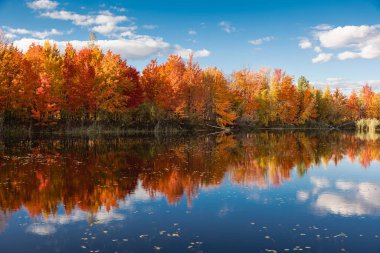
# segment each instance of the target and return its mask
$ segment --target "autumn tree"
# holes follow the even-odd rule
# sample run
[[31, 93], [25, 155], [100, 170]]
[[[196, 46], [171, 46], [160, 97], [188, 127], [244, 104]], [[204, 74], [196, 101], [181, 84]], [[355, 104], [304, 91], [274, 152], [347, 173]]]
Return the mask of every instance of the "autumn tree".
[[235, 95], [237, 102], [237, 108], [239, 115], [243, 117], [248, 116], [253, 120], [257, 120], [257, 111], [261, 106], [259, 102], [261, 93], [269, 88], [269, 73], [266, 69], [262, 69], [257, 72], [248, 69], [244, 69], [239, 71], [235, 71], [232, 75], [231, 88]]
[[307, 122], [308, 121], [316, 119], [318, 115], [316, 105], [316, 98], [312, 88], [308, 80], [303, 76], [301, 76], [298, 81], [298, 85], [297, 87], [299, 94], [299, 110], [298, 123], [303, 124]]
[[30, 115], [30, 110], [33, 98], [33, 83], [35, 82], [35, 78], [34, 74], [31, 70], [31, 66], [29, 62], [25, 60], [24, 55], [12, 44], [0, 38], [0, 121], [1, 127], [5, 119], [6, 120], [17, 118], [18, 119], [27, 119]]
[[372, 91], [372, 87], [367, 84], [365, 84], [362, 88], [360, 96], [360, 99], [363, 106], [364, 112], [365, 117], [370, 118], [374, 116], [375, 114], [372, 109], [374, 108], [372, 105], [375, 94], [373, 90]]
[[180, 117], [188, 120], [192, 123], [201, 120], [203, 114], [204, 106], [204, 98], [202, 81], [203, 81], [202, 69], [200, 68], [198, 64], [193, 61], [193, 56], [190, 56], [190, 58], [186, 64], [185, 70], [183, 74], [183, 81], [177, 92], [179, 100], [179, 103], [176, 109], [176, 112]]
[[110, 50], [95, 67], [95, 72], [96, 86], [93, 93], [96, 100], [96, 106], [97, 110], [113, 115], [117, 115], [126, 112], [129, 107], [133, 107], [139, 104], [142, 99], [142, 90], [138, 82], [138, 72], [133, 68], [128, 66], [126, 62], [121, 59], [120, 55], [115, 55]]
[[31, 111], [32, 113], [32, 117], [37, 123], [34, 125], [39, 126], [46, 126], [53, 125], [57, 124], [58, 117], [60, 112], [59, 105], [55, 100], [54, 96], [52, 94], [52, 89], [50, 80], [47, 76], [41, 75], [38, 81], [38, 86], [35, 93], [35, 97], [33, 107]]
[[227, 85], [227, 81], [224, 76], [222, 72], [215, 68], [210, 68], [203, 71], [203, 79], [205, 102], [205, 118], [207, 121], [216, 122], [219, 126], [223, 127], [227, 125], [232, 125], [235, 118], [235, 113], [231, 111], [231, 95]]
[[329, 123], [333, 120], [332, 116], [332, 112], [331, 112], [333, 104], [333, 100], [330, 88], [326, 87], [323, 93], [318, 92], [317, 97], [318, 119], [318, 120], [324, 123]]
[[361, 118], [362, 112], [359, 99], [357, 95], [355, 90], [353, 90], [350, 95], [347, 102], [347, 106], [348, 116], [350, 120], [355, 121], [356, 121]]
[[286, 124], [294, 124], [296, 121], [299, 107], [298, 106], [298, 92], [293, 83], [293, 78], [289, 76], [284, 76], [281, 80], [281, 84], [280, 89], [278, 93], [278, 103], [277, 107], [278, 111], [278, 117], [281, 123]]

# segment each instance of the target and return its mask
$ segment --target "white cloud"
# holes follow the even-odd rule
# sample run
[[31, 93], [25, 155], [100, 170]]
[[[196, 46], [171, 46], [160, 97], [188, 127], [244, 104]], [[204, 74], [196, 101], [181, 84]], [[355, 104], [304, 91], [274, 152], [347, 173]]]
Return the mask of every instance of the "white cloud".
[[[184, 58], [189, 58], [190, 53], [196, 58], [206, 57], [210, 55], [210, 51], [205, 49], [199, 50], [186, 49], [178, 45], [171, 46], [168, 42], [166, 42], [161, 38], [156, 38], [148, 36], [141, 36], [136, 36], [126, 39], [123, 38], [110, 40], [97, 40], [96, 43], [100, 48], [106, 51], [109, 50], [124, 57], [132, 59], [143, 59], [145, 58], [164, 54], [165, 52], [177, 54]], [[82, 41], [79, 40], [63, 41], [50, 40], [50, 43], [55, 43], [62, 53], [65, 49], [67, 43], [71, 43], [77, 50], [87, 47], [90, 42], [86, 40]], [[14, 45], [24, 52], [28, 50], [29, 46], [34, 43], [38, 45], [44, 45], [45, 40], [26, 38], [15, 40]]]
[[380, 215], [380, 196], [378, 193], [380, 189], [380, 185], [378, 184], [366, 182], [357, 183], [346, 181], [341, 180], [336, 182], [335, 186], [341, 192], [325, 192], [319, 195], [314, 205], [315, 209], [322, 213], [322, 214], [327, 213], [337, 214], [345, 216], [362, 215]]
[[12, 36], [13, 38], [19, 35], [29, 35], [35, 38], [44, 39], [51, 36], [62, 35], [65, 33], [61, 31], [59, 31], [56, 29], [52, 29], [49, 31], [35, 31], [22, 28], [13, 28], [5, 26], [3, 26], [3, 29], [8, 33], [6, 34], [11, 34], [11, 38]]
[[190, 35], [195, 35], [198, 33], [194, 30], [189, 30], [188, 33]]
[[345, 181], [338, 180], [335, 184], [335, 185], [337, 189], [345, 191], [354, 189], [356, 187], [354, 183]]
[[320, 24], [311, 28], [315, 29], [313, 30], [328, 30], [333, 28], [334, 27], [328, 24]]
[[339, 88], [344, 94], [348, 95], [351, 91], [355, 89], [356, 90], [361, 89], [361, 87], [367, 83], [376, 91], [380, 91], [380, 80], [348, 80], [343, 78], [335, 77], [330, 77], [325, 80], [321, 81], [312, 81], [312, 84], [317, 87], [322, 89], [326, 87], [327, 86], [333, 89]]
[[319, 53], [317, 56], [312, 59], [312, 62], [315, 63], [323, 63], [327, 62], [331, 60], [333, 55], [329, 53]]
[[114, 16], [111, 12], [107, 11], [102, 11], [95, 15], [83, 15], [68, 11], [62, 10], [60, 11], [50, 11], [41, 13], [41, 16], [46, 17], [53, 19], [60, 20], [71, 21], [74, 25], [81, 26], [85, 26], [90, 27], [91, 31], [97, 32], [104, 35], [115, 35], [115, 33], [123, 32], [127, 31], [136, 30], [137, 27], [133, 26], [120, 26], [120, 24], [129, 20], [126, 16]]
[[379, 25], [370, 26], [364, 25], [360, 26], [345, 26], [341, 27], [341, 26], [331, 29], [323, 31], [317, 32], [316, 31], [316, 35], [322, 46], [328, 48], [338, 48], [354, 46], [358, 44], [363, 42], [363, 41], [379, 34]]
[[[95, 43], [104, 50], [110, 50], [117, 54], [121, 55], [128, 58], [137, 59], [145, 58], [149, 56], [156, 55], [170, 48], [170, 44], [166, 42], [160, 38], [155, 38], [147, 36], [137, 36], [127, 39], [99, 40]], [[88, 46], [88, 41], [73, 40], [71, 41], [60, 41], [50, 40], [51, 43], [55, 43], [62, 53], [65, 47], [68, 42], [72, 44], [74, 48], [79, 49], [83, 48]], [[14, 41], [15, 46], [16, 46], [23, 51], [26, 51], [32, 43], [40, 45], [44, 44], [45, 40], [29, 39], [25, 38], [18, 40]]]
[[126, 9], [121, 7], [111, 6], [110, 8], [117, 11], [122, 12], [126, 12], [127, 10]]
[[95, 222], [104, 223], [108, 223], [112, 221], [120, 221], [125, 220], [126, 216], [116, 211], [116, 209], [107, 210], [105, 206], [101, 206], [101, 208], [95, 213], [91, 213], [83, 211], [78, 208], [74, 209], [70, 214], [62, 214], [54, 216], [50, 216], [48, 220], [46, 221], [50, 224], [57, 224], [62, 225], [69, 224], [82, 221], [86, 221], [89, 220], [90, 216], [93, 216], [91, 217]]
[[272, 36], [266, 36], [268, 37], [257, 38], [259, 39], [250, 40], [249, 43], [253, 45], [257, 45], [255, 46], [263, 44], [265, 42], [269, 42], [273, 40], [275, 38]]
[[[352, 59], [362, 58], [363, 59], [375, 59], [380, 58], [380, 24], [370, 25], [360, 25], [356, 26], [352, 25], [334, 27], [329, 25], [322, 24], [314, 27], [312, 31], [314, 43], [318, 45], [314, 48], [314, 52], [321, 53], [324, 48], [335, 52], [332, 52], [337, 55], [337, 59], [342, 61]], [[330, 60], [329, 54], [320, 54], [312, 60], [315, 62], [325, 62]], [[312, 42], [308, 39], [300, 40], [299, 46], [302, 48], [311, 48]]]
[[218, 22], [220, 23], [218, 24], [221, 29], [227, 33], [231, 33], [237, 30], [236, 29], [233, 25], [232, 27], [232, 24], [230, 22], [224, 21], [220, 21], [222, 22]]
[[153, 30], [158, 28], [158, 26], [156, 25], [146, 24], [148, 25], [143, 25], [142, 28], [146, 30]]
[[298, 42], [300, 43], [298, 44], [300, 48], [304, 49], [311, 48], [312, 46], [312, 42], [311, 44], [310, 40], [306, 39], [302, 39]]
[[36, 10], [50, 10], [54, 9], [59, 5], [58, 2], [47, 0], [37, 0], [29, 2], [28, 1], [27, 6], [30, 8]]
[[319, 46], [315, 46], [317, 47], [314, 47], [314, 51], [318, 53], [321, 53], [322, 51], [320, 47]]
[[45, 236], [53, 234], [56, 232], [56, 228], [53, 226], [49, 224], [48, 224], [35, 223], [27, 227], [26, 231], [30, 233], [36, 234], [41, 236]]
[[321, 212], [325, 212], [329, 213], [342, 215], [344, 216], [361, 215], [368, 214], [368, 211], [359, 203], [355, 202], [351, 202], [351, 200], [345, 198], [345, 197], [338, 194], [332, 193], [322, 193], [318, 198], [315, 204], [315, 208]]
[[[210, 55], [209, 51], [205, 49], [199, 50], [185, 49], [178, 45], [172, 45], [161, 38], [144, 35], [140, 35], [136, 34], [137, 28], [128, 16], [119, 15], [115, 15], [108, 10], [102, 11], [95, 13], [81, 14], [63, 9], [55, 10], [54, 2], [47, 0], [37, 0], [39, 1], [30, 2], [29, 5], [38, 6], [40, 16], [56, 20], [70, 21], [73, 25], [84, 27], [89, 30], [108, 37], [110, 39], [101, 39], [96, 41], [97, 45], [104, 50], [110, 50], [117, 54], [119, 54], [123, 57], [134, 59], [141, 59], [154, 56], [160, 56], [166, 53], [176, 53], [187, 59], [191, 53], [196, 57], [206, 57]], [[8, 34], [14, 38], [18, 35], [30, 35], [14, 41], [14, 45], [24, 51], [26, 51], [32, 43], [43, 45], [46, 38], [55, 35], [62, 35], [63, 33], [55, 29], [48, 31], [41, 32], [9, 28], [14, 30]], [[76, 40], [66, 41], [50, 40], [51, 43], [55, 43], [60, 51], [64, 51], [67, 43], [71, 43], [77, 50], [88, 46], [88, 40]], [[223, 26], [225, 30], [229, 32], [235, 29], [229, 23], [221, 22], [221, 26]], [[155, 25], [143, 25], [143, 29], [151, 30], [158, 27]], [[124, 11], [126, 10], [111, 6], [110, 8], [119, 11]], [[195, 31], [189, 31], [189, 34], [195, 34]], [[131, 25], [124, 25], [127, 21]], [[46, 5], [48, 1], [50, 6]]]
[[196, 58], [207, 57], [211, 54], [210, 51], [209, 51], [205, 49], [195, 51], [191, 49], [187, 49], [180, 47], [182, 46], [176, 45], [174, 47], [174, 54], [176, 54], [182, 57], [183, 58], [188, 59], [190, 56], [190, 54], [193, 54], [193, 57]]
[[297, 200], [303, 202], [307, 201], [309, 198], [309, 193], [305, 191], [297, 191]]
[[314, 192], [316, 192], [320, 190], [320, 189], [327, 188], [330, 186], [330, 183], [328, 179], [327, 178], [317, 177], [312, 176], [310, 179], [311, 182], [314, 188], [313, 189]]

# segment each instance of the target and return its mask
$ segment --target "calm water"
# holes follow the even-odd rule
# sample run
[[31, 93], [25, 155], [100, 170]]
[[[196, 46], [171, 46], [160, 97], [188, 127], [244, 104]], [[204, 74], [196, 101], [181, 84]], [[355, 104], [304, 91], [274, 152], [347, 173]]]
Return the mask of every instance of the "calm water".
[[203, 252], [207, 253], [240, 252], [380, 252], [380, 140], [373, 136], [338, 133], [308, 134], [304, 133], [255, 133], [247, 135], [202, 136], [190, 138], [168, 139], [107, 138], [91, 139], [62, 139], [2, 142], [0, 149], [0, 252]]

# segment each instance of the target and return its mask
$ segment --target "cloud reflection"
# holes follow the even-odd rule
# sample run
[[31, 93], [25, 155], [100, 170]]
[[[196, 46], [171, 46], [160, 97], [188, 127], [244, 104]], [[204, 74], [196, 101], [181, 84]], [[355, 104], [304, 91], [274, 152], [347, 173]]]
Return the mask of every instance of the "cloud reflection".
[[329, 190], [318, 194], [315, 202], [313, 205], [316, 211], [320, 214], [335, 214], [344, 216], [367, 215], [380, 215], [380, 184], [365, 182], [359, 182], [361, 183], [339, 180], [335, 183], [335, 187], [330, 188]]
[[45, 236], [53, 234], [56, 232], [56, 228], [53, 225], [47, 224], [34, 223], [27, 227], [26, 231], [30, 233], [36, 234], [41, 236]]

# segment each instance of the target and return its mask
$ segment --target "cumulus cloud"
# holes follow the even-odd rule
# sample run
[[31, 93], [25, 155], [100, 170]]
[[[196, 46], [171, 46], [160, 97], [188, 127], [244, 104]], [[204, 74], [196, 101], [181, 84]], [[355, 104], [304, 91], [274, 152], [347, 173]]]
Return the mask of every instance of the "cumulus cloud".
[[298, 44], [300, 48], [304, 49], [311, 48], [312, 46], [312, 42], [311, 44], [310, 40], [306, 39], [302, 39], [298, 42], [300, 43]]
[[54, 9], [59, 5], [58, 2], [47, 0], [37, 0], [29, 2], [28, 1], [27, 6], [30, 8], [34, 10], [50, 10]]
[[182, 57], [183, 58], [188, 59], [190, 56], [192, 54], [194, 58], [198, 58], [207, 57], [211, 54], [210, 51], [206, 50], [207, 49], [197, 50], [195, 51], [191, 49], [187, 49], [180, 47], [182, 46], [176, 45], [174, 47], [174, 54], [176, 54]]
[[35, 38], [44, 39], [51, 36], [57, 36], [65, 34], [63, 33], [65, 32], [59, 31], [56, 29], [51, 29], [50, 31], [44, 30], [46, 31], [35, 31], [22, 28], [13, 28], [5, 26], [3, 26], [3, 28], [6, 32], [6, 34], [10, 34], [11, 37], [14, 38], [20, 35], [24, 35], [23, 36], [27, 35], [31, 36]]
[[327, 53], [319, 53], [317, 56], [312, 59], [312, 62], [315, 63], [324, 63], [330, 61], [332, 58], [333, 54]]
[[[138, 59], [145, 58], [149, 56], [156, 55], [170, 48], [170, 44], [166, 42], [161, 38], [155, 38], [148, 36], [135, 36], [135, 37], [127, 39], [100, 40], [96, 41], [97, 45], [104, 50], [110, 50], [125, 57], [134, 59]], [[32, 43], [39, 45], [43, 45], [46, 40], [29, 39], [25, 38], [18, 40], [14, 41], [14, 45], [18, 47], [21, 51], [26, 51]], [[74, 48], [79, 49], [83, 48], [88, 46], [88, 41], [73, 40], [69, 41], [60, 41], [50, 40], [51, 43], [55, 43], [62, 52], [68, 42], [72, 44]]]
[[379, 31], [380, 25], [369, 26], [365, 25], [360, 26], [345, 26], [341, 27], [341, 26], [327, 30], [321, 31], [315, 33], [322, 46], [328, 48], [338, 48], [356, 46], [364, 41], [362, 40], [370, 39], [371, 37], [379, 35]]
[[253, 45], [257, 45], [255, 46], [259, 45], [263, 44], [263, 43], [272, 41], [275, 38], [272, 36], [266, 36], [268, 37], [257, 38], [259, 39], [250, 40], [249, 43]]
[[222, 22], [219, 22], [218, 26], [225, 32], [227, 33], [231, 33], [236, 31], [236, 28], [233, 26], [232, 25], [230, 22], [224, 21], [220, 21]]
[[[83, 14], [63, 9], [56, 9], [58, 3], [51, 0], [36, 0], [28, 3], [29, 7], [38, 11], [39, 15], [46, 18], [71, 22], [73, 25], [82, 27], [107, 37], [107, 39], [101, 39], [96, 41], [97, 45], [104, 50], [110, 50], [117, 54], [132, 59], [141, 59], [153, 56], [162, 55], [165, 53], [176, 53], [187, 59], [191, 53], [195, 57], [206, 57], [210, 55], [209, 51], [205, 49], [199, 50], [187, 49], [177, 45], [172, 45], [161, 38], [137, 34], [138, 27], [133, 23], [133, 19], [123, 15], [116, 15], [108, 10]], [[20, 29], [8, 28], [8, 38], [16, 39], [13, 44], [25, 52], [32, 43], [43, 45], [45, 39], [55, 35], [63, 35], [63, 32], [53, 29], [41, 32], [24, 29]], [[71, 43], [77, 50], [88, 46], [89, 42], [85, 40], [72, 40], [68, 41], [62, 40], [50, 40], [51, 43], [55, 43], [60, 50], [63, 51], [67, 43]], [[227, 33], [236, 29], [226, 22], [221, 22], [220, 24]], [[156, 29], [157, 25], [145, 25], [141, 28], [148, 30]], [[112, 6], [109, 8], [120, 12], [127, 10]], [[189, 35], [194, 35], [196, 31], [189, 31]], [[21, 39], [17, 39], [20, 35], [24, 35]]]
[[339, 88], [343, 93], [348, 95], [352, 90], [360, 88], [367, 83], [376, 91], [380, 91], [380, 80], [350, 80], [338, 77], [329, 77], [324, 80], [320, 81], [312, 81], [313, 85], [319, 88], [324, 88], [327, 86], [333, 89]]
[[188, 33], [190, 35], [195, 35], [198, 33], [194, 30], [189, 30]]
[[[326, 53], [321, 56], [321, 51], [328, 50], [333, 51], [337, 59], [342, 61], [359, 58], [366, 59], [375, 59], [380, 58], [380, 24], [370, 25], [360, 25], [356, 26], [352, 25], [334, 27], [326, 24], [320, 25], [312, 28], [314, 43], [318, 44], [316, 52], [320, 54], [314, 58], [316, 63], [327, 62], [332, 58], [333, 54], [331, 53], [327, 54]], [[301, 48], [310, 48], [311, 44], [310, 39], [305, 39], [310, 42], [309, 47], [302, 47], [301, 41], [299, 44]], [[331, 57], [326, 56], [330, 54]]]
[[[100, 48], [106, 51], [109, 50], [124, 57], [131, 59], [142, 59], [153, 56], [161, 55], [165, 53], [172, 53], [177, 54], [186, 59], [187, 59], [191, 53], [196, 58], [206, 57], [210, 55], [210, 51], [205, 49], [199, 50], [195, 50], [183, 48], [179, 45], [172, 46], [161, 38], [156, 38], [148, 36], [134, 36], [130, 38], [124, 38], [108, 40], [97, 40], [96, 43]], [[63, 41], [49, 40], [49, 42], [57, 45], [58, 49], [62, 52], [64, 51], [67, 43], [73, 44], [71, 45], [78, 50], [86, 47], [89, 45], [89, 41], [85, 40], [77, 40]], [[14, 45], [24, 52], [27, 51], [31, 44], [41, 45], [45, 44], [45, 40], [26, 38], [15, 40]]]
[[60, 11], [50, 11], [41, 13], [41, 16], [59, 20], [71, 21], [74, 25], [81, 26], [86, 26], [91, 27], [91, 31], [97, 32], [104, 35], [111, 35], [118, 32], [122, 32], [134, 30], [137, 28], [133, 26], [122, 26], [119, 24], [128, 21], [128, 18], [125, 16], [114, 16], [111, 12], [107, 11], [102, 11], [95, 15], [83, 15], [68, 11], [62, 10]]

